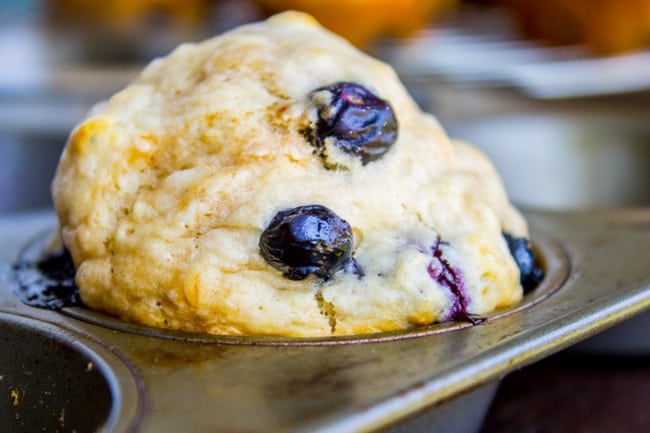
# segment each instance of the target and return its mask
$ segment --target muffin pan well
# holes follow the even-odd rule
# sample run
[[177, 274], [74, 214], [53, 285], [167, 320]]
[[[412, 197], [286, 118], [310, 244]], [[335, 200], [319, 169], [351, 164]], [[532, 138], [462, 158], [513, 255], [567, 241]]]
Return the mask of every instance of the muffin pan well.
[[[106, 426], [98, 431], [146, 433], [161, 432], [318, 432], [425, 431], [432, 428], [469, 433], [476, 430], [498, 380], [510, 372], [567, 347], [650, 308], [650, 270], [645, 259], [650, 255], [650, 208], [620, 211], [528, 212], [533, 241], [544, 258], [548, 279], [519, 306], [476, 324], [444, 324], [416, 330], [343, 339], [292, 339], [238, 338], [174, 333], [137, 327], [72, 307], [59, 312], [29, 307], [21, 303], [12, 292], [10, 267], [0, 288], [0, 310], [4, 317], [16, 317], [79, 336], [78, 345], [105, 348], [94, 352], [107, 366], [107, 374], [119, 377], [114, 368], [130, 371], [130, 387], [142, 390], [132, 402], [131, 423], [125, 431]], [[115, 384], [108, 405], [113, 412], [116, 405], [125, 408], [114, 395], [124, 393], [124, 384]], [[2, 337], [13, 338], [13, 328], [3, 328]], [[25, 233], [25, 240], [38, 238], [39, 233]], [[475, 419], [474, 425], [462, 424], [464, 419]], [[9, 397], [2, 405], [13, 404]]]
[[[78, 306], [79, 302], [68, 302], [71, 297], [69, 288], [59, 287], [60, 296], [53, 296], [49, 288], [45, 293], [41, 280], [50, 278], [39, 270], [44, 258], [51, 262], [51, 257], [56, 257], [53, 262], [62, 264], [62, 256], [53, 256], [56, 252], [47, 251], [53, 235], [52, 230], [43, 232], [30, 241], [22, 251], [12, 272], [10, 285], [20, 300], [32, 306], [43, 306], [46, 302], [42, 299], [47, 298], [51, 309], [52, 303], [71, 305], [59, 309], [64, 314], [82, 320], [119, 331], [168, 339], [209, 343], [265, 345], [326, 345], [385, 341], [426, 336], [470, 327], [483, 322], [493, 321], [541, 302], [561, 287], [569, 272], [569, 264], [561, 245], [550, 237], [542, 236], [536, 239], [535, 248], [546, 274], [543, 282], [536, 288], [525, 295], [523, 300], [510, 307], [498, 309], [485, 316], [475, 317], [468, 320], [453, 321], [399, 331], [349, 336], [296, 338], [288, 337], [247, 337], [201, 334], [157, 328], [126, 322], [89, 309], [83, 306]], [[69, 257], [65, 262], [67, 266], [71, 266]]]
[[125, 433], [131, 430], [137, 422], [140, 408], [136, 379], [125, 365], [105, 348], [74, 333], [44, 322], [15, 315], [0, 313], [0, 393], [4, 396], [0, 405], [0, 424], [4, 433], [35, 432], [62, 432], [93, 433], [101, 430], [117, 433]]

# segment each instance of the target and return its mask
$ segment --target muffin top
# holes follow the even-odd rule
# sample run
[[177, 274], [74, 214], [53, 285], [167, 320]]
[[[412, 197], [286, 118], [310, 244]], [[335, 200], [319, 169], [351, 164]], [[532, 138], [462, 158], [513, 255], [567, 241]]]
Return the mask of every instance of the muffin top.
[[287, 12], [199, 43], [181, 45], [168, 56], [151, 62], [133, 83], [96, 108], [70, 135], [51, 186], [62, 237], [73, 258], [81, 298], [89, 307], [127, 320], [151, 326], [228, 335], [322, 336], [379, 332], [467, 317], [517, 302], [522, 296], [519, 271], [502, 233], [526, 237], [526, 223], [508, 201], [498, 175], [487, 159], [469, 144], [451, 141], [434, 117], [419, 110], [390, 66], [366, 55], [322, 27], [307, 14]]

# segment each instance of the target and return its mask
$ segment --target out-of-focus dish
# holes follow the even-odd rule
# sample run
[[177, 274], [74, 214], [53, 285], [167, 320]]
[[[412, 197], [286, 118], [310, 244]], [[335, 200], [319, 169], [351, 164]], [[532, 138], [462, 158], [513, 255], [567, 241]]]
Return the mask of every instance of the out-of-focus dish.
[[644, 114], [590, 113], [573, 111], [547, 112], [537, 113], [506, 114], [448, 123], [448, 130], [451, 135], [474, 143], [489, 156], [501, 174], [508, 194], [515, 203], [526, 208], [566, 209], [649, 206], [650, 201], [650, 126]]
[[583, 44], [556, 46], [545, 45], [538, 40], [524, 38], [503, 9], [481, 9], [461, 8], [450, 18], [416, 34], [407, 40], [390, 40], [379, 46], [378, 55], [396, 66], [398, 72], [407, 81], [430, 81], [433, 77], [466, 86], [483, 87], [503, 86], [516, 88], [528, 97], [547, 100], [638, 92], [650, 89], [650, 50], [642, 48], [636, 51], [618, 53], [610, 56], [597, 56]]

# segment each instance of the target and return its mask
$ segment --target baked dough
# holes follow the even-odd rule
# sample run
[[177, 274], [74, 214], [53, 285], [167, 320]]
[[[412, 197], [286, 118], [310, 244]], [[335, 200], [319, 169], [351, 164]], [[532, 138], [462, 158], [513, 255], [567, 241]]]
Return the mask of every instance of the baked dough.
[[[339, 37], [325, 30], [309, 15], [287, 11], [264, 22], [250, 24], [201, 43], [181, 45], [168, 56], [152, 62], [133, 83], [97, 107], [70, 135], [53, 182], [53, 196], [63, 240], [74, 260], [81, 298], [89, 307], [134, 322], [156, 327], [229, 335], [316, 336], [359, 334], [395, 330], [487, 312], [520, 301], [522, 294], [518, 268], [501, 233], [527, 236], [527, 227], [521, 216], [509, 203], [497, 173], [483, 155], [467, 144], [451, 141], [433, 115], [423, 113], [410, 98], [391, 67], [364, 54]], [[313, 275], [295, 281], [266, 261], [259, 249], [260, 236], [277, 213], [283, 209], [316, 204], [329, 208], [348, 223], [354, 236], [352, 256], [362, 271], [339, 270], [328, 279]], [[319, 120], [313, 91], [336, 82], [358, 83], [391, 104], [399, 125], [397, 140], [382, 157], [366, 164], [348, 154], [338, 155], [334, 167], [325, 163], [306, 135]], [[455, 290], [440, 281], [446, 271], [458, 279]]]

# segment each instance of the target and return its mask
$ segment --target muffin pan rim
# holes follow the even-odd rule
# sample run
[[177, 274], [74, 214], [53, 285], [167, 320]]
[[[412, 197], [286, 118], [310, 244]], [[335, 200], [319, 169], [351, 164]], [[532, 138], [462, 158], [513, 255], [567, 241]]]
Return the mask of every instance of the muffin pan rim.
[[[171, 330], [128, 322], [82, 306], [65, 307], [59, 310], [63, 314], [76, 319], [117, 331], [170, 340], [177, 340], [198, 343], [219, 344], [288, 346], [358, 344], [377, 343], [396, 340], [422, 337], [460, 330], [485, 322], [493, 322], [509, 315], [532, 307], [543, 301], [561, 289], [571, 271], [570, 257], [560, 242], [547, 233], [531, 234], [531, 242], [545, 269], [545, 277], [538, 287], [524, 296], [522, 300], [511, 306], [498, 308], [485, 315], [472, 320], [442, 322], [420, 327], [413, 327], [408, 329], [355, 335], [306, 337], [248, 336], [239, 336], [188, 332], [180, 330]], [[43, 253], [56, 228], [51, 228], [43, 231], [35, 236], [28, 242], [20, 253], [17, 262], [22, 263], [34, 263]]]
[[53, 340], [55, 344], [63, 346], [89, 360], [92, 364], [92, 368], [99, 371], [111, 395], [112, 400], [110, 409], [98, 431], [116, 433], [130, 433], [136, 431], [142, 417], [143, 407], [143, 393], [141, 381], [133, 365], [112, 348], [93, 337], [65, 327], [27, 315], [5, 311], [0, 308], [0, 321], [12, 325], [19, 326], [31, 332], [37, 333]]
[[[534, 239], [536, 233], [551, 233], [559, 240], [571, 261], [571, 269], [562, 289], [534, 307], [458, 331], [371, 344], [285, 346], [202, 344], [179, 340], [168, 340], [116, 331], [88, 323], [60, 313], [29, 307], [19, 302], [5, 284], [0, 284], [0, 310], [28, 316], [79, 332], [118, 350], [142, 374], [146, 389], [143, 422], [133, 433], [154, 433], [181, 424], [186, 432], [197, 433], [205, 431], [224, 432], [247, 428], [251, 431], [337, 433], [368, 432], [388, 428], [447, 401], [451, 401], [503, 376], [650, 309], [650, 271], [641, 259], [650, 244], [650, 208], [602, 212], [554, 213], [528, 213]], [[168, 387], [173, 384], [182, 385], [182, 392], [195, 396], [208, 396], [211, 401], [178, 404], [178, 390]], [[246, 411], [233, 413], [224, 405], [235, 396], [249, 396]], [[252, 414], [260, 415], [265, 425], [257, 424]], [[206, 384], [221, 391], [206, 393]], [[313, 402], [319, 402], [318, 411], [311, 411]], [[271, 388], [274, 394], [263, 394]], [[161, 353], [150, 354], [152, 348]]]

